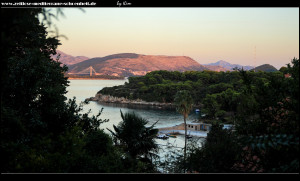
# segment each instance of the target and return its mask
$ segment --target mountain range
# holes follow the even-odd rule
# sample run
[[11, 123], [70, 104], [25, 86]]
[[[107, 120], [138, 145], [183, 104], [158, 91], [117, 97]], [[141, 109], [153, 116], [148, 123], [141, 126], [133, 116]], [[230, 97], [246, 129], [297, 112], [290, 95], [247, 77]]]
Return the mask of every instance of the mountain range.
[[[177, 56], [155, 55], [147, 55], [132, 53], [123, 53], [115, 54], [103, 57], [89, 58], [85, 56], [75, 56], [69, 55], [61, 51], [57, 50], [57, 54], [52, 58], [56, 58], [59, 53], [60, 55], [59, 61], [69, 67], [68, 73], [74, 74], [86, 74], [90, 72], [90, 66], [100, 75], [125, 76], [137, 76], [144, 75], [149, 72], [154, 70], [183, 71], [193, 70], [198, 71], [206, 70], [219, 71], [231, 71], [235, 68], [250, 70], [255, 68], [252, 66], [245, 66], [237, 64], [232, 64], [228, 62], [221, 60], [217, 62], [213, 63], [205, 64], [201, 64], [189, 57], [185, 56]], [[267, 64], [262, 67], [263, 68], [256, 67], [256, 70], [269, 71], [277, 71], [277, 69], [271, 65]]]
[[84, 56], [73, 56], [65, 53], [59, 50], [56, 50], [57, 54], [56, 55], [52, 55], [52, 58], [55, 59], [56, 59], [59, 54], [60, 56], [59, 61], [64, 64], [69, 65], [75, 64], [89, 59], [91, 58]]
[[237, 64], [231, 64], [225, 61], [221, 60], [220, 61], [213, 63], [208, 64], [204, 64], [202, 65], [211, 66], [219, 66], [224, 68], [228, 70], [233, 70], [235, 68], [241, 69], [242, 68], [245, 70], [250, 70], [254, 68], [253, 66], [244, 66]]
[[124, 76], [137, 76], [144, 75], [148, 72], [159, 70], [179, 71], [196, 70], [200, 71], [209, 69], [189, 57], [183, 56], [175, 56], [153, 55], [146, 55], [131, 53], [122, 53], [120, 54], [115, 54], [103, 57], [98, 57], [86, 60], [79, 63], [75, 64], [69, 66], [69, 73], [83, 73], [89, 71], [89, 67], [92, 66], [94, 70], [98, 73], [103, 75]]

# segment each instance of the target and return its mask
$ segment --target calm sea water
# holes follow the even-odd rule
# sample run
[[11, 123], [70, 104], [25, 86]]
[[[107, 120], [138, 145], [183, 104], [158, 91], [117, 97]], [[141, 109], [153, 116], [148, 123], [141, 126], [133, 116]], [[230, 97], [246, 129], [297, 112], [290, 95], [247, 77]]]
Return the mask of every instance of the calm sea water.
[[[106, 105], [91, 101], [88, 105], [83, 105], [83, 112], [88, 112], [86, 111], [91, 110], [90, 116], [97, 115], [102, 108], [104, 108], [102, 113], [100, 117], [102, 119], [109, 119], [109, 121], [100, 125], [100, 127], [109, 133], [106, 128], [113, 130], [113, 125], [118, 125], [119, 122], [122, 121], [120, 110], [124, 113], [129, 112], [134, 112], [140, 116], [148, 120], [147, 127], [158, 121], [154, 128], [159, 128], [173, 126], [183, 123], [183, 116], [175, 111], [170, 109], [146, 108], [140, 107], [130, 108], [123, 105]], [[100, 90], [105, 87], [110, 87], [118, 85], [122, 85], [128, 80], [71, 80], [68, 89], [67, 87], [68, 94], [67, 92], [66, 97], [70, 99], [76, 97], [77, 104], [79, 104], [87, 98], [94, 97], [96, 93]], [[157, 143], [165, 145], [169, 142], [175, 146], [182, 147], [184, 146], [184, 136], [181, 135], [176, 138], [170, 138], [167, 140], [161, 140], [157, 139]], [[199, 114], [197, 114], [193, 111], [188, 117], [187, 122], [191, 122], [198, 119]]]

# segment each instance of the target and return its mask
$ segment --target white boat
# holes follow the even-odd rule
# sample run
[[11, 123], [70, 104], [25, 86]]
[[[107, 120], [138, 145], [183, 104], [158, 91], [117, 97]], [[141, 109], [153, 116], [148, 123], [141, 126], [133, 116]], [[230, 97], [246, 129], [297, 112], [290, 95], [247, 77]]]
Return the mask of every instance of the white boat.
[[161, 134], [156, 136], [158, 137], [156, 138], [163, 139], [168, 139], [170, 137], [165, 134]]

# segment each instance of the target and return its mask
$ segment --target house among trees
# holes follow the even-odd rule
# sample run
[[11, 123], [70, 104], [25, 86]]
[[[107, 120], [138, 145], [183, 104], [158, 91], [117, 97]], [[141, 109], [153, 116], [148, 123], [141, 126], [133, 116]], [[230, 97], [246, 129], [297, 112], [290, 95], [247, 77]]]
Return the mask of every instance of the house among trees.
[[187, 123], [187, 130], [196, 131], [210, 131], [212, 125], [210, 124], [205, 123], [201, 122], [203, 123]]
[[285, 78], [290, 78], [291, 76], [291, 74], [287, 74], [289, 73], [285, 74], [284, 73]]

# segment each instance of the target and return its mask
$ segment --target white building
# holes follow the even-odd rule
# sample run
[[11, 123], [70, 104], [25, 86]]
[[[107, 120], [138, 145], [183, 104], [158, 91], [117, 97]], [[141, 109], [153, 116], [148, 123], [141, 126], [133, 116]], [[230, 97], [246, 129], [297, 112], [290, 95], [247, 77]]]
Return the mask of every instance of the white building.
[[187, 123], [187, 130], [196, 131], [210, 131], [212, 125], [211, 124], [203, 123]]

